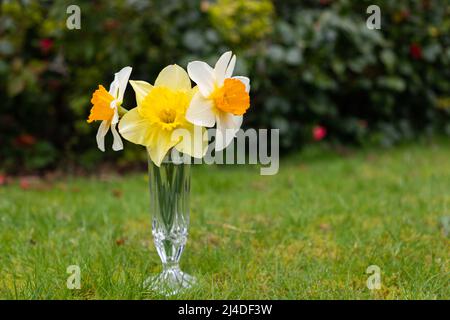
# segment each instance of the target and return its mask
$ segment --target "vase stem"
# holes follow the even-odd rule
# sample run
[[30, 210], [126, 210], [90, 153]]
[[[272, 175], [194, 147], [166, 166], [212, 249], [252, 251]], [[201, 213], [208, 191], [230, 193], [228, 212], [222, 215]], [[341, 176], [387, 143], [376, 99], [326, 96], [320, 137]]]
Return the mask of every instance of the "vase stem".
[[187, 240], [189, 223], [189, 203], [190, 181], [190, 164], [181, 163], [177, 163], [168, 156], [159, 167], [149, 160], [149, 171], [150, 203], [152, 218], [152, 230], [155, 246], [162, 262], [163, 268], [163, 272], [158, 276], [147, 279], [146, 284], [152, 289], [166, 295], [176, 294], [181, 289], [192, 286], [193, 278], [180, 270], [179, 265], [180, 258], [185, 246]]

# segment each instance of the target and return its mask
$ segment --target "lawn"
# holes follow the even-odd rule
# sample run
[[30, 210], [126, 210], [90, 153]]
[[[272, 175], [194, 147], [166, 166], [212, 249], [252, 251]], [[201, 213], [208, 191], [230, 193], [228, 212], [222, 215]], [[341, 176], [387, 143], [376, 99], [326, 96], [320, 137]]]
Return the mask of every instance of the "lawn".
[[[181, 260], [182, 270], [198, 277], [199, 283], [194, 289], [173, 298], [203, 299], [450, 299], [449, 278], [450, 186], [450, 144], [440, 142], [405, 146], [388, 150], [374, 149], [340, 154], [327, 150], [310, 149], [282, 161], [279, 174], [272, 176], [260, 176], [258, 167], [251, 166], [194, 166], [192, 172], [191, 223], [189, 239]], [[147, 180], [144, 172], [123, 177], [114, 175], [86, 178], [68, 177], [58, 182], [41, 184], [23, 189], [16, 184], [0, 187], [0, 299], [154, 299], [163, 297], [143, 291], [141, 284], [145, 278], [161, 270], [159, 259], [152, 243]], [[81, 290], [69, 290], [66, 286], [68, 265], [79, 265], [81, 270]], [[381, 269], [381, 290], [368, 290], [366, 268], [376, 264]]]

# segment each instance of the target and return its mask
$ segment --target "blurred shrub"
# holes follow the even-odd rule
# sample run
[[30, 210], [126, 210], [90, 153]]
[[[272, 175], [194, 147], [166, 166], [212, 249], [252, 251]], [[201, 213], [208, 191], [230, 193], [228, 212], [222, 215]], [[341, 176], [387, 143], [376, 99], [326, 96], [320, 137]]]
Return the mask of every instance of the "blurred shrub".
[[224, 39], [235, 45], [242, 45], [246, 46], [257, 41], [261, 40], [272, 32], [274, 9], [272, 3], [268, 0], [218, 0], [217, 2], [205, 8], [208, 12], [213, 26], [221, 35]]
[[[252, 80], [252, 106], [244, 122], [245, 126], [280, 128], [282, 148], [291, 150], [314, 140], [313, 131], [318, 126], [327, 130], [326, 140], [348, 143], [379, 143], [388, 145], [423, 134], [450, 133], [450, 8], [448, 2], [442, 0], [390, 1], [340, 0], [281, 1], [257, 0], [178, 1], [174, 0], [46, 1], [9, 1], [0, 3], [0, 170], [32, 170], [60, 165], [80, 164], [89, 167], [106, 158], [119, 158], [120, 163], [127, 163], [145, 155], [141, 148], [126, 144], [125, 152], [103, 154], [96, 149], [95, 138], [96, 125], [87, 125], [85, 120], [90, 108], [90, 95], [98, 83], [109, 84], [115, 71], [126, 65], [134, 66], [132, 78], [153, 81], [161, 68], [170, 63], [178, 63], [185, 68], [188, 61], [201, 59], [213, 64], [222, 52], [232, 48], [239, 56], [236, 73], [250, 76]], [[369, 30], [366, 26], [366, 9], [371, 3], [381, 6], [382, 30]], [[66, 29], [67, 6], [77, 3], [81, 9], [81, 30]], [[124, 105], [131, 107], [135, 104], [132, 90], [128, 90]]]

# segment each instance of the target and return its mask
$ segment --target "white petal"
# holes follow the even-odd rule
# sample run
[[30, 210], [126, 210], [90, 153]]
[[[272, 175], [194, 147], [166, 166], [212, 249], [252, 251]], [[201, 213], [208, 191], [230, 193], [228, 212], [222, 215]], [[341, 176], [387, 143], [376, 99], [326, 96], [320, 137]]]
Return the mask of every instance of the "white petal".
[[229, 63], [232, 56], [232, 52], [228, 51], [223, 54], [219, 59], [216, 64], [214, 68], [214, 71], [217, 83], [218, 86], [221, 87], [226, 77], [226, 74]]
[[216, 116], [217, 124], [215, 147], [215, 151], [220, 151], [226, 148], [231, 142], [240, 128], [241, 124], [242, 124], [243, 116], [236, 116], [230, 113], [221, 112]]
[[106, 135], [109, 130], [110, 126], [110, 122], [105, 120], [106, 121], [102, 121], [98, 129], [98, 131], [96, 137], [97, 144], [99, 149], [104, 152], [105, 150], [104, 143], [104, 139]]
[[119, 86], [118, 81], [115, 76], [115, 78], [111, 84], [110, 85], [109, 92], [113, 97], [117, 97], [118, 96], [118, 92]]
[[113, 144], [112, 148], [114, 151], [118, 151], [123, 149], [123, 143], [119, 134], [116, 129], [116, 124], [111, 124], [111, 131], [113, 135]]
[[239, 116], [233, 115], [233, 117], [237, 130], [236, 128], [236, 133], [239, 130], [242, 124], [243, 120], [243, 115], [237, 115]]
[[225, 77], [226, 78], [230, 78], [232, 75], [235, 67], [236, 61], [236, 55], [233, 55], [233, 56], [226, 70]]
[[201, 126], [210, 127], [214, 126], [215, 122], [215, 114], [213, 110], [214, 106], [212, 101], [204, 97], [200, 92], [196, 92], [194, 95], [186, 112], [186, 119], [190, 122], [196, 125]]
[[119, 120], [118, 107], [117, 108], [118, 102], [118, 100], [113, 100], [112, 102], [111, 100], [110, 107], [115, 110], [114, 111], [113, 117], [111, 121], [112, 124], [117, 124]]
[[115, 125], [116, 124], [119, 122], [119, 117], [118, 110], [117, 107], [114, 111], [114, 113], [113, 117], [111, 121], [111, 123]]
[[250, 79], [248, 77], [240, 76], [236, 76], [232, 78], [237, 79], [244, 83], [244, 84], [246, 87], [246, 91], [249, 92], [250, 90]]
[[119, 72], [115, 74], [115, 78], [114, 81], [117, 81], [118, 90], [116, 96], [114, 96], [117, 100], [121, 102], [123, 101], [124, 93], [125, 92], [132, 69], [132, 68], [128, 66], [123, 68], [119, 71]]
[[175, 65], [170, 65], [164, 68], [159, 74], [154, 84], [156, 86], [163, 86], [167, 87], [176, 91], [179, 90], [191, 90], [191, 82], [188, 75], [185, 70], [178, 65], [174, 64]]
[[135, 92], [137, 105], [139, 106], [145, 98], [153, 88], [153, 86], [147, 82], [143, 81], [137, 81], [129, 80], [130, 83]]
[[187, 68], [189, 76], [198, 86], [201, 93], [204, 97], [209, 97], [213, 91], [215, 87], [215, 80], [214, 71], [207, 63], [200, 61], [193, 61], [188, 64]]

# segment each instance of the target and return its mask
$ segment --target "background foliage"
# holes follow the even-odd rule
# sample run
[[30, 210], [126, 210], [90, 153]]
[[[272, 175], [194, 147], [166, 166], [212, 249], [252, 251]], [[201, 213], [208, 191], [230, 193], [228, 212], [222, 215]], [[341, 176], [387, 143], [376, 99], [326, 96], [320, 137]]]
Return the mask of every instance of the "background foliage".
[[[105, 159], [105, 155], [96, 149], [95, 138], [96, 125], [87, 125], [86, 118], [90, 108], [90, 96], [98, 83], [109, 84], [114, 73], [126, 64], [134, 67], [132, 78], [153, 82], [160, 69], [168, 64], [177, 63], [184, 67], [191, 60], [205, 60], [213, 64], [221, 52], [231, 49], [239, 55], [236, 73], [248, 75], [252, 80], [252, 106], [244, 123], [248, 127], [280, 128], [283, 150], [292, 150], [306, 143], [324, 138], [335, 143], [378, 143], [388, 145], [420, 135], [450, 134], [450, 6], [446, 0], [387, 1], [313, 0], [308, 1], [230, 0], [204, 1], [146, 0], [50, 1], [3, 1], [0, 5], [0, 171], [47, 169], [60, 165], [80, 164], [88, 168]], [[366, 7], [374, 3], [381, 7], [382, 30], [369, 30], [366, 26]], [[67, 6], [75, 3], [81, 7], [81, 30], [66, 29]], [[124, 153], [107, 152], [107, 157], [119, 159], [119, 163], [128, 163], [143, 154], [141, 149], [127, 144]], [[130, 89], [123, 105], [131, 107], [136, 103]]]

